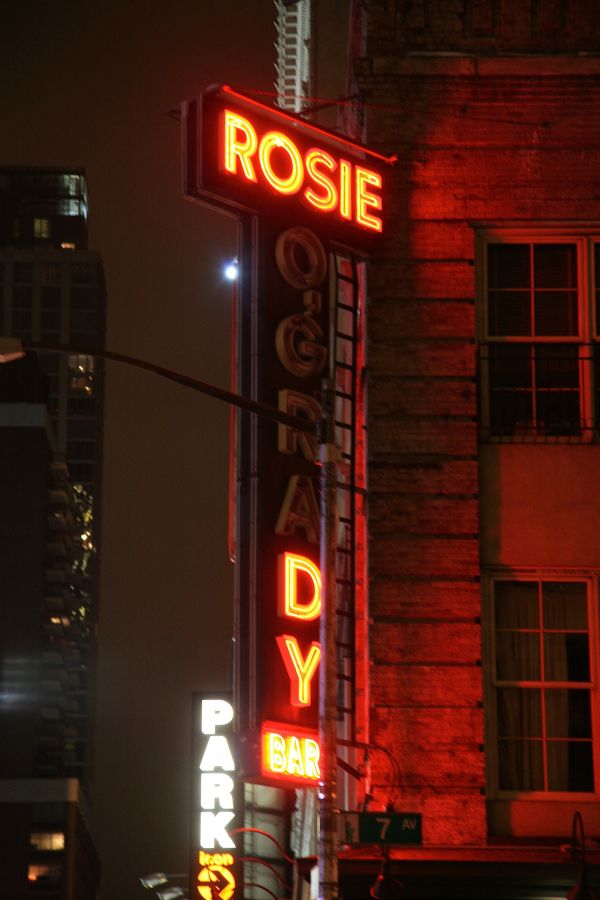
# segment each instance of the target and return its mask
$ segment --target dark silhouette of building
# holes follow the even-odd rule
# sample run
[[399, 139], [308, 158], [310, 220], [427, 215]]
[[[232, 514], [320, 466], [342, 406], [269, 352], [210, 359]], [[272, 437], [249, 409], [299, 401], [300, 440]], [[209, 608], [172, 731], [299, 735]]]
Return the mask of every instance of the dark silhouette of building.
[[[0, 551], [4, 581], [0, 611], [2, 626], [0, 638], [0, 824], [3, 862], [0, 895], [15, 900], [32, 896], [49, 898], [96, 898], [99, 869], [86, 811], [91, 780], [98, 584], [98, 538], [102, 409], [102, 373], [90, 355], [41, 353], [0, 368], [0, 419], [3, 434], [0, 450]], [[86, 249], [87, 190], [84, 173], [39, 169], [1, 169], [0, 174], [0, 230], [4, 245], [0, 247], [0, 301], [4, 334], [49, 344], [68, 344], [92, 350], [104, 344], [104, 288], [100, 256]]]

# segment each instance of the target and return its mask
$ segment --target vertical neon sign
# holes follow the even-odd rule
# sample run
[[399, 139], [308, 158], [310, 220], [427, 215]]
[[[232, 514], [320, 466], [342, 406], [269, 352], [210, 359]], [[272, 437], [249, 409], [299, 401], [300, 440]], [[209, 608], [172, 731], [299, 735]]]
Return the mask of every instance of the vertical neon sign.
[[196, 697], [194, 708], [193, 794], [194, 798], [193, 827], [194, 838], [191, 895], [206, 900], [232, 900], [236, 892], [237, 874], [236, 870], [237, 852], [233, 831], [236, 823], [236, 766], [233, 750], [233, 729], [234, 709], [230, 701], [221, 697]]

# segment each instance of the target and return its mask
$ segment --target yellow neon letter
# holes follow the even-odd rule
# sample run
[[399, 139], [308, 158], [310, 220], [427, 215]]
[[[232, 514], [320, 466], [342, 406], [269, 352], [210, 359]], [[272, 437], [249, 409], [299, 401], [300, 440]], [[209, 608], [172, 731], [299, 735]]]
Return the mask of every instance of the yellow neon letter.
[[[279, 556], [279, 579], [280, 615], [309, 621], [317, 618], [321, 612], [321, 577], [319, 568], [308, 558], [291, 553], [286, 552]], [[298, 573], [304, 573], [312, 581], [312, 598], [306, 602], [298, 599]]]
[[[224, 126], [223, 165], [225, 170], [233, 174], [237, 174], [237, 162], [238, 158], [246, 179], [256, 182], [257, 178], [250, 158], [255, 154], [258, 144], [257, 134], [249, 120], [229, 110], [225, 110], [223, 117]], [[244, 139], [238, 140], [238, 135], [241, 131]]]
[[287, 741], [287, 763], [286, 770], [289, 775], [303, 777], [305, 774], [302, 758], [300, 743], [299, 739], [295, 735], [290, 735]]
[[[259, 158], [261, 167], [266, 179], [274, 189], [283, 194], [293, 194], [298, 192], [303, 182], [304, 172], [301, 156], [295, 144], [283, 134], [278, 132], [268, 132], [261, 140], [259, 150]], [[276, 173], [271, 164], [271, 153], [278, 148], [286, 152], [291, 163], [291, 172], [287, 177], [283, 178]]]
[[307, 171], [315, 183], [324, 189], [324, 194], [317, 194], [310, 186], [305, 190], [304, 195], [310, 204], [321, 211], [329, 211], [335, 208], [338, 198], [337, 191], [331, 179], [316, 167], [321, 165], [333, 172], [336, 167], [335, 159], [323, 150], [311, 149], [306, 153], [305, 162]]
[[370, 170], [359, 167], [356, 168], [356, 222], [364, 227], [378, 232], [382, 232], [382, 221], [380, 217], [373, 216], [366, 211], [370, 208], [380, 211], [382, 208], [382, 197], [373, 193], [367, 189], [367, 185], [371, 185], [379, 189], [382, 187], [382, 180], [379, 174]]
[[275, 732], [266, 732], [263, 737], [263, 754], [265, 767], [271, 771], [276, 772], [284, 772], [286, 767], [286, 746], [284, 738], [279, 734]]
[[310, 738], [305, 738], [305, 775], [310, 778], [317, 779], [320, 777], [319, 761], [320, 751], [318, 742]]
[[341, 158], [340, 163], [340, 213], [343, 219], [351, 220], [351, 164], [347, 161]]
[[321, 653], [321, 648], [318, 642], [312, 642], [306, 658], [303, 659], [298, 643], [295, 637], [288, 635], [279, 635], [276, 640], [290, 679], [290, 703], [294, 706], [302, 707], [311, 705], [311, 682], [319, 664]]

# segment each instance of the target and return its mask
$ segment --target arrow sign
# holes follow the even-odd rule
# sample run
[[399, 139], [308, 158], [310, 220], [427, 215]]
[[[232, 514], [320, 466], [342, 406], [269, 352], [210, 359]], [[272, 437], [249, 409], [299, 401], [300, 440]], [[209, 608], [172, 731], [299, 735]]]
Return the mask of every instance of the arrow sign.
[[198, 891], [203, 900], [230, 900], [235, 890], [235, 879], [231, 871], [224, 867], [217, 865], [211, 865], [201, 869], [198, 875]]

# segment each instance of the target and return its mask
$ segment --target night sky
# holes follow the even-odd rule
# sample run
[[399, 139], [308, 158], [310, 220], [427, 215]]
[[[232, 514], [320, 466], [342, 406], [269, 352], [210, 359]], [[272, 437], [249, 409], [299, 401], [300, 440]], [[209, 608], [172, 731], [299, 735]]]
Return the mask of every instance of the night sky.
[[[233, 225], [222, 216], [182, 200], [179, 123], [168, 113], [212, 83], [229, 82], [239, 87], [273, 90], [273, 0], [177, 0], [169, 3], [152, 0], [64, 0], [60, 3], [23, 1], [3, 7], [0, 37], [0, 165], [84, 166], [90, 187], [90, 248], [102, 252], [108, 291], [108, 347], [228, 387], [230, 286], [221, 278], [222, 263], [236, 252]], [[138, 883], [139, 876], [151, 871], [184, 872], [187, 865], [190, 716], [191, 691], [228, 688], [232, 607], [232, 572], [226, 556], [227, 407], [146, 373], [113, 364], [108, 369], [105, 420], [99, 668], [94, 805], [95, 832], [103, 868], [101, 900], [151, 900]]]

